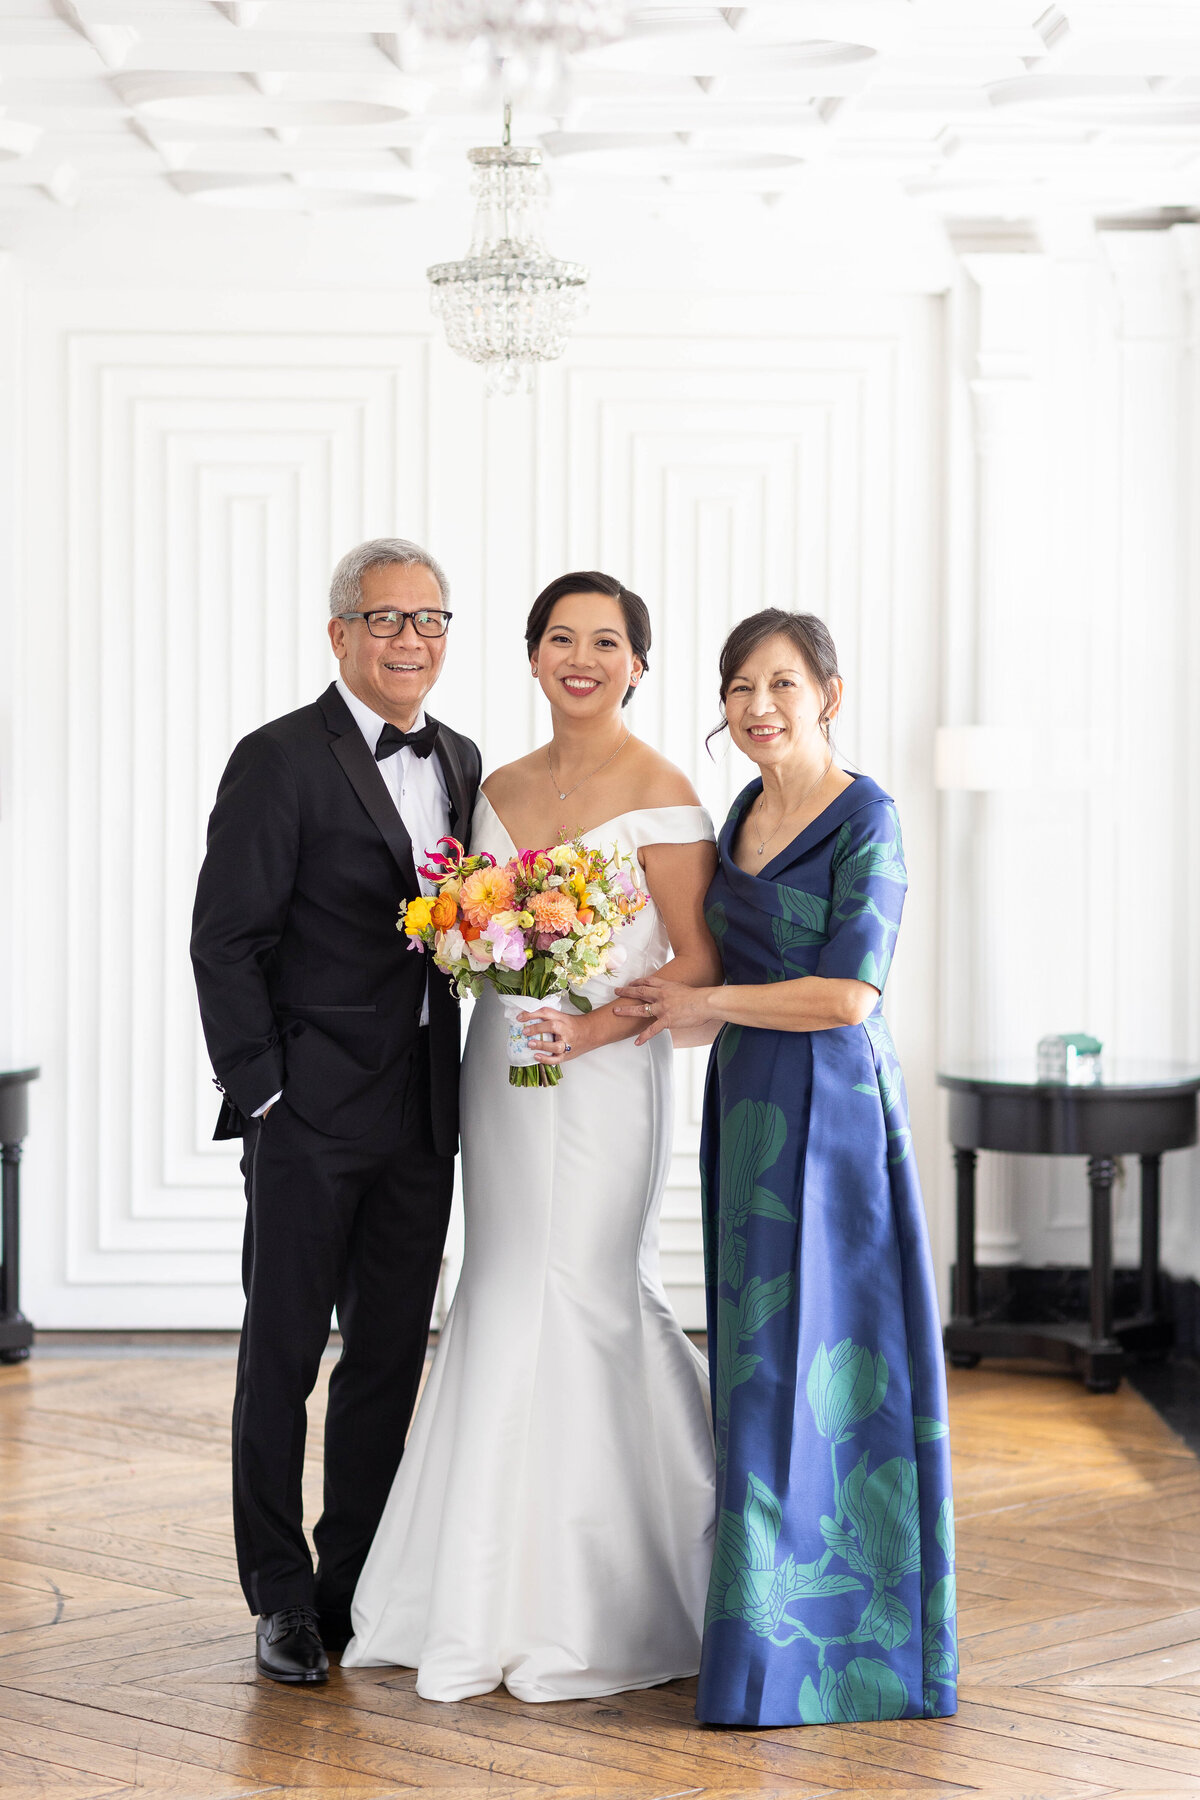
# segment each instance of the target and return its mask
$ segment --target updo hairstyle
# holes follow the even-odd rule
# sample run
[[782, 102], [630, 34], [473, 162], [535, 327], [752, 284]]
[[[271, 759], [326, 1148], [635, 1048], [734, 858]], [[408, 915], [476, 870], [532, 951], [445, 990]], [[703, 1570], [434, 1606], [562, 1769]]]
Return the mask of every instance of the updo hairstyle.
[[[648, 654], [652, 639], [650, 616], [644, 601], [614, 577], [596, 571], [567, 573], [557, 578], [544, 588], [535, 600], [529, 613], [526, 626], [527, 653], [532, 658], [547, 628], [555, 606], [560, 599], [573, 594], [600, 593], [617, 600], [620, 605], [632, 651], [645, 671], [648, 666]], [[635, 690], [631, 684], [621, 704], [627, 705]]]
[[810, 676], [821, 690], [824, 698], [819, 724], [827, 742], [832, 743], [829, 710], [836, 698], [833, 684], [839, 673], [836, 649], [826, 625], [817, 615], [766, 608], [739, 622], [730, 632], [721, 650], [719, 661], [721, 721], [707, 736], [706, 743], [728, 728], [725, 716], [725, 701], [731, 683], [746, 660], [772, 637], [781, 636], [789, 640], [801, 657]]

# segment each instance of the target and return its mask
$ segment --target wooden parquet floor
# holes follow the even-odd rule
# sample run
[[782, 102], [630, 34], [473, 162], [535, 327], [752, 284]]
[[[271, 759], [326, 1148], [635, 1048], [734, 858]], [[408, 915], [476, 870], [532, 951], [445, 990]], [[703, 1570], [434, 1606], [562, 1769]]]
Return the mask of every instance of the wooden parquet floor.
[[[952, 1379], [964, 1679], [956, 1719], [738, 1733], [696, 1727], [689, 1681], [604, 1701], [529, 1707], [500, 1693], [451, 1707], [418, 1700], [409, 1672], [335, 1670], [326, 1688], [287, 1691], [255, 1679], [250, 1624], [235, 1582], [228, 1508], [227, 1426], [234, 1368], [229, 1352], [200, 1355], [44, 1356], [0, 1372], [0, 1791], [7, 1800], [84, 1800], [133, 1795], [192, 1800], [319, 1794], [361, 1800], [453, 1789], [457, 1800], [613, 1800], [706, 1795], [982, 1795], [994, 1800], [1200, 1795], [1200, 1464], [1133, 1391], [1091, 1397], [1069, 1379], [1034, 1371], [980, 1369]], [[309, 1493], [320, 1492], [314, 1455]]]

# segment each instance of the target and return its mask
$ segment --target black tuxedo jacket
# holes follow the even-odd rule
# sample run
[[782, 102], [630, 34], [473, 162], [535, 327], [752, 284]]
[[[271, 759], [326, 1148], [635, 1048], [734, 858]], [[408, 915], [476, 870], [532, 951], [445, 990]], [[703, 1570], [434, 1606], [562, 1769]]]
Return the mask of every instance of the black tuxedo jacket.
[[[413, 845], [371, 752], [334, 683], [316, 702], [261, 727], [238, 743], [223, 775], [210, 821], [194, 911], [191, 949], [207, 1046], [225, 1100], [215, 1136], [239, 1136], [248, 1118], [282, 1088], [291, 1107], [318, 1130], [343, 1139], [369, 1130], [395, 1094], [415, 1042], [428, 972], [433, 1141], [443, 1155], [456, 1151], [460, 1043], [457, 1001], [446, 978], [396, 930], [399, 908], [420, 891], [415, 866], [433, 846]], [[436, 748], [450, 800], [450, 832], [465, 842], [482, 769], [475, 743], [440, 724]]]

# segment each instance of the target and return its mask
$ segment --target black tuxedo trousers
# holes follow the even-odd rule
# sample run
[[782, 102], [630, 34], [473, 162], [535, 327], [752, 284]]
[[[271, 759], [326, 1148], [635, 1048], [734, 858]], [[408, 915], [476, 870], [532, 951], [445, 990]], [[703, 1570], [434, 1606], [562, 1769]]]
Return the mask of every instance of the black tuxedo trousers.
[[[251, 1611], [272, 1612], [291, 1605], [315, 1604], [322, 1613], [345, 1614], [397, 1468], [421, 1378], [451, 1202], [454, 1159], [435, 1150], [431, 1128], [428, 1031], [422, 1031], [392, 1100], [369, 1131], [353, 1140], [322, 1135], [282, 1100], [246, 1130], [242, 1165], [248, 1205], [243, 1257], [246, 1310], [240, 1346], [233, 1428], [234, 1523], [240, 1580]], [[307, 1400], [316, 1382], [335, 1304], [344, 1347], [330, 1378], [324, 1444], [324, 1506], [313, 1533], [319, 1560], [315, 1581], [301, 1522]]]

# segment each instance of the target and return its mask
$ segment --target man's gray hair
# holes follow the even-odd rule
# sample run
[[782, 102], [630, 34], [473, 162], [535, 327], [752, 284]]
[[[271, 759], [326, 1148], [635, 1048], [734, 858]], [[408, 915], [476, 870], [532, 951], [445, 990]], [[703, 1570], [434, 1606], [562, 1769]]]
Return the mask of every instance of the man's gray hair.
[[330, 612], [333, 617], [359, 611], [362, 605], [361, 579], [370, 568], [395, 564], [410, 566], [417, 565], [427, 567], [437, 580], [443, 607], [448, 603], [450, 589], [445, 572], [433, 556], [413, 542], [397, 538], [379, 538], [364, 542], [344, 555], [333, 572], [330, 593]]

